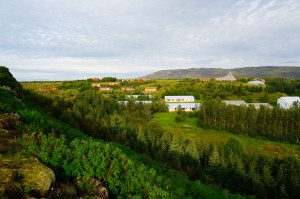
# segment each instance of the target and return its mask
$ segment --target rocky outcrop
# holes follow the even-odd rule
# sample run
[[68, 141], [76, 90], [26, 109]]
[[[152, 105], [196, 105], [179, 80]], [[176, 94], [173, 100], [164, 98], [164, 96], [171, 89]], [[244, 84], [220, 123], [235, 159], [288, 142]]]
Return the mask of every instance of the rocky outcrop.
[[[107, 199], [109, 198], [107, 186], [102, 182], [94, 178], [92, 178], [88, 180], [91, 186], [91, 193], [90, 193], [92, 198], [95, 199]], [[82, 183], [83, 179], [84, 178], [77, 178], [76, 183], [77, 187], [80, 187], [80, 183]]]
[[5, 114], [0, 114], [0, 198], [24, 198], [29, 195], [40, 198], [47, 196], [51, 187], [55, 181], [55, 176], [52, 170], [41, 163], [40, 163], [38, 159], [32, 157], [32, 158], [27, 157], [22, 154], [22, 150], [24, 150], [20, 144], [15, 140], [22, 134], [16, 127], [22, 123], [19, 120], [19, 115], [12, 113], [7, 113]]
[[[28, 194], [35, 197], [46, 197], [51, 187], [55, 182], [55, 176], [52, 170], [39, 162], [37, 159], [31, 158], [9, 157], [0, 160], [0, 172], [3, 176], [0, 179], [0, 192], [6, 197], [11, 191], [19, 192], [18, 189], [12, 190], [12, 187], [18, 188], [19, 187], [24, 195]], [[8, 190], [6, 185], [10, 185]]]
[[5, 113], [0, 115], [0, 128], [7, 130], [12, 130], [16, 129], [16, 128], [20, 123], [19, 119], [19, 115], [16, 113]]
[[9, 69], [3, 66], [0, 66], [0, 86], [2, 86], [9, 87], [11, 92], [13, 93], [19, 97], [19, 98], [23, 98], [23, 89], [21, 85], [13, 76], [10, 72]]

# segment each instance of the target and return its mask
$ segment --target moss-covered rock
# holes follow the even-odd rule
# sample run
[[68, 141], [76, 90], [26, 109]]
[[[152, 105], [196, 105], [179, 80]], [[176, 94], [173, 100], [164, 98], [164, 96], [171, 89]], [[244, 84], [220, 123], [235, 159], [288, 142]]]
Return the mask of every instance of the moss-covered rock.
[[0, 128], [8, 130], [12, 130], [16, 129], [16, 128], [20, 123], [19, 119], [19, 115], [15, 113], [3, 113], [5, 114], [0, 114]]
[[[32, 196], [39, 197], [46, 197], [51, 187], [55, 181], [55, 175], [53, 171], [49, 168], [42, 164], [37, 159], [33, 158], [10, 157], [8, 158], [2, 158], [0, 161], [0, 193], [4, 194], [8, 191], [11, 192], [12, 187], [17, 187], [19, 191], [20, 186], [24, 195], [28, 194]], [[8, 185], [15, 185], [13, 186], [6, 186]]]
[[16, 139], [23, 133], [19, 131], [18, 132], [17, 127], [20, 123], [18, 115], [13, 113], [6, 113], [0, 115], [0, 198], [23, 198], [28, 195], [38, 197], [46, 197], [51, 187], [55, 181], [55, 176], [52, 170], [41, 163], [39, 161], [37, 158], [27, 157], [22, 154], [22, 150], [25, 149], [19, 144]]

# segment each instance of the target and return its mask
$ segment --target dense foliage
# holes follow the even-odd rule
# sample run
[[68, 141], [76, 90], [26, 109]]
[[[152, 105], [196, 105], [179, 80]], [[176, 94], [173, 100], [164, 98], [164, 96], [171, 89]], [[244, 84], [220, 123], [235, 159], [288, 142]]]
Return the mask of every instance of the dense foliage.
[[300, 107], [296, 104], [290, 109], [286, 110], [276, 106], [271, 109], [264, 106], [257, 110], [252, 106], [247, 107], [243, 106], [226, 105], [226, 104], [219, 100], [210, 100], [202, 103], [200, 110], [198, 113], [198, 123], [202, 128], [225, 130], [229, 131], [235, 134], [246, 134], [250, 136], [267, 138], [267, 139], [275, 141], [282, 141], [299, 144], [300, 132]]
[[[135, 103], [131, 101], [127, 104], [118, 104], [116, 100], [105, 96], [93, 90], [79, 93], [72, 101], [66, 101], [58, 97], [44, 99], [36, 93], [28, 93], [28, 97], [43, 106], [47, 107], [46, 110], [79, 129], [96, 138], [117, 142], [129, 147], [139, 153], [144, 154], [159, 162], [166, 164], [179, 171], [184, 171], [190, 178], [195, 180], [200, 179], [204, 182], [227, 188], [233, 191], [248, 194], [254, 194], [259, 197], [264, 198], [285, 197], [299, 197], [299, 193], [296, 190], [300, 188], [298, 183], [300, 175], [299, 166], [299, 158], [292, 156], [288, 156], [283, 159], [279, 159], [275, 157], [258, 154], [252, 155], [244, 151], [240, 143], [232, 139], [226, 143], [221, 143], [217, 145], [204, 143], [196, 145], [190, 141], [180, 137], [175, 137], [171, 134], [166, 132], [161, 126], [154, 122], [149, 122], [152, 116], [153, 111], [150, 105]], [[243, 121], [247, 114], [259, 117], [254, 125], [260, 125], [264, 132], [268, 127], [262, 127], [259, 121], [268, 122], [266, 116], [261, 115], [268, 113], [269, 109], [261, 109], [261, 114], [253, 108], [242, 107], [242, 113], [246, 115], [237, 115], [240, 111], [234, 107], [229, 106], [228, 111], [234, 110], [234, 112], [227, 112], [229, 116], [233, 117], [230, 121], [219, 120], [214, 117], [223, 117], [226, 112], [220, 109], [223, 104], [221, 103], [219, 108], [213, 104], [207, 105], [207, 103], [218, 103], [218, 101], [213, 101], [203, 103], [203, 107], [210, 107], [205, 114], [210, 116], [211, 123], [216, 122], [219, 126], [219, 121], [223, 121], [224, 126], [229, 126], [231, 120], [236, 128], [240, 126], [239, 121]], [[292, 135], [282, 134], [284, 139], [290, 141], [291, 137], [297, 132], [295, 128], [297, 125], [294, 120], [294, 130]], [[233, 133], [242, 133], [241, 128]], [[200, 110], [199, 115], [199, 122], [202, 115]], [[240, 125], [244, 130], [244, 125]], [[255, 126], [254, 133], [257, 130]], [[255, 136], [264, 136], [258, 134]]]
[[[16, 103], [14, 97], [5, 90], [0, 89], [0, 112], [17, 112], [25, 124], [24, 131], [28, 133], [21, 142], [29, 149], [25, 152], [36, 156], [54, 170], [59, 180], [70, 180], [76, 177], [83, 177], [85, 180], [82, 185], [85, 190], [89, 191], [88, 179], [94, 177], [104, 182], [108, 183], [108, 187], [112, 195], [118, 198], [140, 197], [145, 198], [244, 198], [237, 194], [233, 195], [225, 190], [218, 191], [197, 181], [193, 182], [189, 180], [184, 174], [172, 170], [165, 166], [153, 161], [146, 156], [135, 153], [122, 146], [113, 143], [109, 143], [98, 140], [89, 139], [77, 130], [40, 112], [37, 108], [24, 103]], [[47, 132], [52, 132], [48, 136], [41, 133], [42, 131]]]
[[267, 86], [266, 90], [271, 93], [274, 92], [280, 92], [285, 93], [289, 95], [293, 95], [298, 96], [300, 95], [300, 80], [298, 79], [294, 80], [290, 79], [279, 78], [276, 78], [272, 79], [266, 79], [266, 82]]
[[208, 198], [243, 198], [239, 195], [233, 195], [225, 191], [216, 191], [209, 187], [202, 184], [198, 181], [194, 182], [189, 181], [185, 176], [161, 165], [152, 163], [151, 167], [144, 164], [139, 160], [141, 157], [122, 147], [117, 147], [113, 144], [109, 144], [101, 141], [96, 141], [91, 139], [87, 140], [82, 140], [76, 139], [67, 145], [64, 136], [58, 138], [51, 134], [47, 135], [38, 134], [40, 135], [25, 136], [23, 142], [27, 147], [29, 153], [34, 155], [57, 170], [62, 170], [66, 178], [82, 177], [85, 179], [96, 178], [108, 184], [108, 187], [112, 195], [117, 198]]

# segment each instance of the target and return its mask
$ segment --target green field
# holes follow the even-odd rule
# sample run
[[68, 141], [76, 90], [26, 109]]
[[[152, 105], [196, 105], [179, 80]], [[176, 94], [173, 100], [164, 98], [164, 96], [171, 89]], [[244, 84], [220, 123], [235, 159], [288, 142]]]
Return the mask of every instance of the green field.
[[193, 117], [187, 117], [185, 121], [178, 123], [175, 122], [175, 117], [177, 113], [173, 112], [169, 112], [167, 113], [156, 113], [152, 120], [157, 122], [164, 127], [165, 130], [170, 133], [176, 137], [181, 137], [187, 140], [194, 145], [196, 145], [199, 143], [225, 143], [228, 139], [233, 138], [238, 140], [244, 147], [249, 153], [263, 153], [279, 157], [283, 157], [289, 154], [297, 154], [300, 158], [300, 146], [291, 144], [274, 142], [266, 140], [259, 140], [254, 138], [242, 136], [234, 135], [228, 132], [209, 129], [210, 130], [203, 129], [197, 126], [197, 118]]

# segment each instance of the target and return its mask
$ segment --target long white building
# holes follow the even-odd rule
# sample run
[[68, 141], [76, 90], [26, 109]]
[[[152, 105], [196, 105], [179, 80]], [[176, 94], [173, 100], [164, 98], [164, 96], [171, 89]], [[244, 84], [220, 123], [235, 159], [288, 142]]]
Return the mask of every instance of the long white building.
[[201, 105], [200, 103], [166, 103], [167, 106], [170, 112], [173, 112], [178, 111], [179, 107], [184, 111], [191, 112], [189, 111], [194, 111], [199, 109]]

